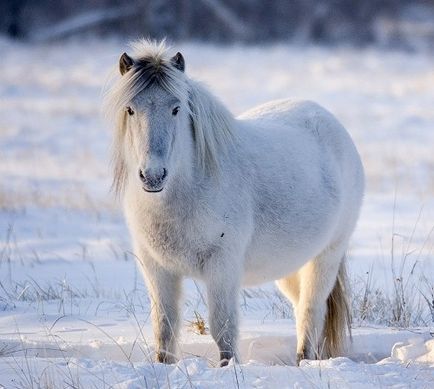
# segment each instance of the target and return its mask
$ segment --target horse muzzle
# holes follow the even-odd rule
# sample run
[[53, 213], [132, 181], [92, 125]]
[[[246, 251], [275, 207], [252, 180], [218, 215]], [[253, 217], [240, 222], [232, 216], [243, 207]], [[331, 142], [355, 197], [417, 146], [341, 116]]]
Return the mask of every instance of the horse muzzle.
[[160, 192], [164, 189], [164, 185], [166, 181], [167, 175], [167, 169], [164, 168], [150, 169], [149, 168], [144, 170], [140, 169], [138, 173], [140, 181], [141, 181], [143, 190], [149, 193], [156, 193]]

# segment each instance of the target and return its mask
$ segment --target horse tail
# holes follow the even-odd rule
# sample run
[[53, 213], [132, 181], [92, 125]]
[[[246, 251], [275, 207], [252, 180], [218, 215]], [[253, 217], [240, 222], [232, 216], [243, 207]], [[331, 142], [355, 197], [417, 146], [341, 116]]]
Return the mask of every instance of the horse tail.
[[323, 337], [324, 341], [323, 348], [323, 358], [336, 357], [340, 355], [345, 351], [346, 345], [346, 340], [347, 330], [351, 340], [351, 317], [350, 308], [348, 300], [348, 278], [345, 263], [345, 256], [341, 262], [335, 284], [327, 300], [327, 310], [325, 320]]

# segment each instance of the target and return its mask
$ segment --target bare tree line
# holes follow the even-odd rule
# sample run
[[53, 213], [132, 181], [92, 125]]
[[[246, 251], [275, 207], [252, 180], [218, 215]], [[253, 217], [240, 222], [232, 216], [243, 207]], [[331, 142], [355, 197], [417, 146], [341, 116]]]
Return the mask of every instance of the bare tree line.
[[[250, 42], [284, 40], [293, 40], [323, 42], [346, 42], [363, 44], [375, 41], [379, 37], [378, 20], [385, 20], [392, 23], [416, 12], [415, 25], [421, 15], [434, 16], [434, 0], [321, 0], [131, 0], [127, 2], [112, 0], [37, 0], [3, 0], [0, 4], [0, 33], [16, 38], [35, 40], [56, 39], [78, 34], [116, 35], [161, 37], [166, 36], [175, 40], [188, 39], [226, 42], [237, 41]], [[430, 19], [434, 25], [434, 18]]]

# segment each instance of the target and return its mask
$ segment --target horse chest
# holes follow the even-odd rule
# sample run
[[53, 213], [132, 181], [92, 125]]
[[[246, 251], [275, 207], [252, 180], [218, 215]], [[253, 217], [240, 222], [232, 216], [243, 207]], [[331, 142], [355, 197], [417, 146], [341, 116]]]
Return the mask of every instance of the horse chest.
[[160, 254], [167, 255], [179, 254], [187, 252], [191, 246], [191, 239], [188, 232], [188, 228], [184, 225], [184, 226], [177, 223], [173, 223], [162, 220], [158, 220], [154, 219], [145, 224], [144, 229], [144, 237], [149, 245], [151, 247]]
[[154, 258], [163, 266], [170, 269], [192, 275], [201, 273], [207, 261], [217, 249], [216, 245], [207, 237], [204, 229], [197, 226], [188, 220], [183, 223], [173, 220], [165, 220], [158, 218], [150, 218], [143, 224], [142, 233], [142, 238], [146, 246]]

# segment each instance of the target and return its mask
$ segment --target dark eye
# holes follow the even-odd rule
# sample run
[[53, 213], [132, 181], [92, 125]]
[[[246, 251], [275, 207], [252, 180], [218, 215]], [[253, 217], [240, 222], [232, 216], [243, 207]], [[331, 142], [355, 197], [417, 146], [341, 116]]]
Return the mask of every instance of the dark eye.
[[180, 107], [179, 106], [175, 107], [172, 111], [172, 115], [175, 116], [178, 114]]
[[128, 106], [126, 109], [127, 113], [131, 116], [134, 115], [134, 112], [131, 107]]

